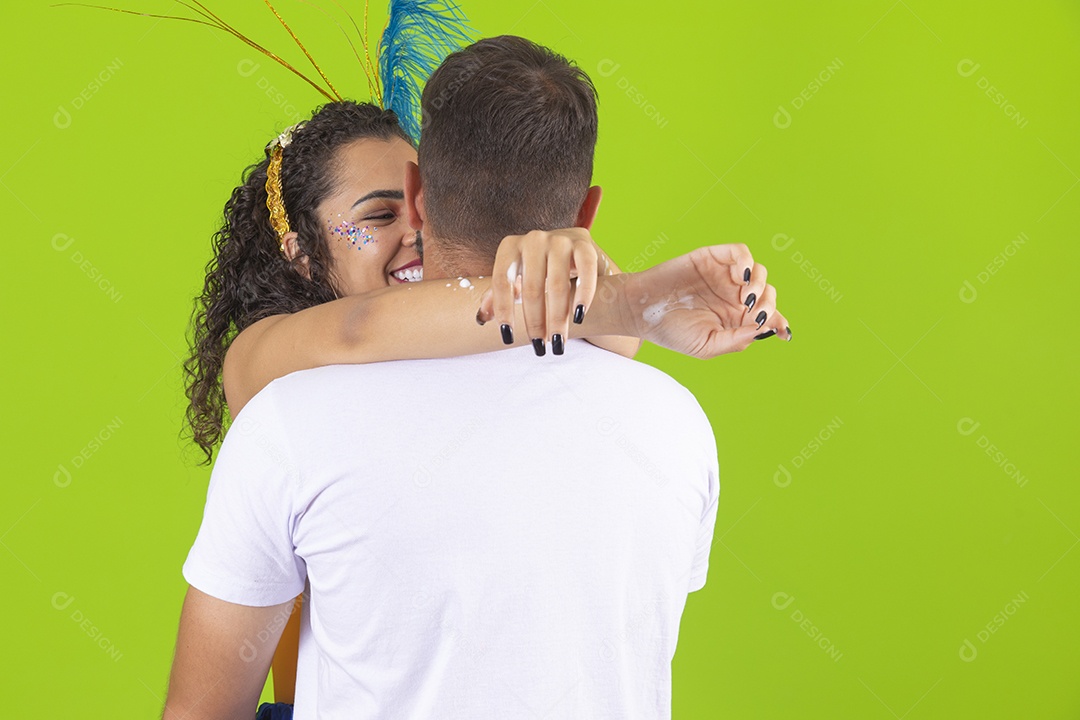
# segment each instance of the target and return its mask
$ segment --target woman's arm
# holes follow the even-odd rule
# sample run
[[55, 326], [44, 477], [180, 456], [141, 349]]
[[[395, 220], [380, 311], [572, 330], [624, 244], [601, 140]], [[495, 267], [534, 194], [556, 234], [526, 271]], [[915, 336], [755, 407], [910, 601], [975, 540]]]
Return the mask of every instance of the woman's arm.
[[[481, 322], [480, 299], [491, 284], [491, 278], [450, 278], [384, 288], [364, 295], [342, 299], [291, 314], [265, 318], [242, 331], [229, 348], [223, 365], [223, 384], [229, 411], [234, 417], [251, 397], [276, 378], [298, 370], [338, 363], [360, 364], [387, 360], [446, 357], [493, 351], [559, 332], [565, 338], [581, 336], [570, 332], [570, 313], [577, 303], [591, 306], [599, 275], [609, 275], [609, 263], [586, 229], [577, 228], [551, 232], [538, 231], [522, 236], [508, 236], [502, 242], [492, 267], [509, 294], [506, 278], [512, 274], [521, 279], [520, 300], [507, 323], [518, 330], [516, 342], [504, 343], [501, 333], [481, 332], [477, 324]], [[597, 339], [597, 345], [630, 357], [638, 350], [639, 340], [586, 332]], [[575, 286], [573, 307], [569, 293]], [[580, 273], [580, 279], [574, 284], [570, 279]]]
[[[544, 317], [536, 302], [544, 297], [543, 284], [523, 291], [522, 304], [514, 303], [507, 273], [493, 278], [433, 280], [384, 288], [359, 296], [339, 299], [289, 315], [268, 318], [247, 328], [233, 343], [225, 358], [223, 380], [230, 413], [234, 418], [246, 402], [273, 379], [298, 370], [340, 363], [361, 363], [400, 359], [447, 357], [493, 351], [507, 347], [497, 327], [481, 327], [473, 320], [483, 295], [493, 283], [499, 288], [487, 301], [495, 303], [494, 323], [514, 323], [513, 346], [528, 342], [523, 308], [531, 306], [536, 317]], [[552, 327], [566, 328], [565, 337], [621, 336], [642, 338], [678, 353], [705, 359], [746, 349], [753, 341], [775, 335], [791, 340], [787, 319], [776, 308], [776, 288], [767, 284], [765, 267], [754, 262], [748, 248], [742, 243], [703, 247], [639, 273], [624, 273], [596, 277], [594, 264], [590, 274], [579, 277], [571, 304], [565, 288], [551, 287], [548, 305], [564, 308], [552, 316]], [[565, 317], [567, 307], [575, 307], [582, 301], [586, 309], [582, 323], [569, 324]]]
[[[592, 344], [632, 359], [640, 349], [642, 342], [641, 338], [622, 336], [593, 336], [585, 339]], [[601, 274], [612, 275], [623, 273], [610, 257], [597, 245], [596, 249], [601, 259]]]
[[[491, 278], [476, 278], [431, 280], [384, 288], [361, 295], [342, 298], [291, 314], [265, 318], [241, 332], [227, 351], [223, 369], [223, 382], [230, 415], [234, 418], [251, 398], [274, 379], [296, 371], [333, 364], [380, 362], [390, 360], [451, 357], [506, 349], [498, 327], [481, 327], [474, 318], [483, 293], [490, 287]], [[570, 324], [569, 337], [620, 335], [630, 331], [618, 312], [619, 293], [598, 293], [581, 324]], [[521, 305], [517, 304], [513, 347], [529, 344]], [[598, 282], [611, 282], [614, 278], [598, 278]]]

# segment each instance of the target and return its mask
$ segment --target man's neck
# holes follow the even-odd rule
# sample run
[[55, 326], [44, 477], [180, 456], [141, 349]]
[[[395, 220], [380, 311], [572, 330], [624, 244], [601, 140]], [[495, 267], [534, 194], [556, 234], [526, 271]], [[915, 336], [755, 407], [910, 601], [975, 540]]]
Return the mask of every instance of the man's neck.
[[436, 279], [454, 277], [467, 277], [490, 276], [493, 266], [493, 260], [478, 258], [472, 252], [454, 252], [454, 243], [435, 238], [425, 237], [423, 247], [423, 271], [425, 279]]

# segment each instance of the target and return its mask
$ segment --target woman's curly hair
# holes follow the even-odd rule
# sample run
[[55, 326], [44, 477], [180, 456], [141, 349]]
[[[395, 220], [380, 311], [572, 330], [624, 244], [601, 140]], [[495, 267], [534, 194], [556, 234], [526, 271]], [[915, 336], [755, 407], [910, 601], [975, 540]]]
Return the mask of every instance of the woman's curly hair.
[[[227, 409], [221, 374], [226, 352], [236, 335], [258, 320], [274, 315], [291, 313], [335, 299], [338, 295], [324, 223], [315, 215], [318, 205], [333, 192], [338, 169], [337, 152], [342, 146], [363, 138], [411, 140], [399, 126], [396, 114], [372, 104], [338, 100], [319, 107], [308, 122], [293, 133], [291, 143], [283, 149], [281, 175], [284, 203], [291, 230], [297, 231], [298, 255], [291, 262], [279, 251], [279, 240], [270, 222], [265, 185], [270, 156], [244, 170], [241, 185], [234, 190], [224, 209], [223, 226], [213, 235], [213, 256], [206, 267], [206, 278], [201, 295], [196, 298], [191, 327], [190, 354], [184, 365], [188, 407], [186, 413], [187, 428], [209, 462], [227, 427]], [[307, 275], [301, 272], [301, 258], [307, 257]]]

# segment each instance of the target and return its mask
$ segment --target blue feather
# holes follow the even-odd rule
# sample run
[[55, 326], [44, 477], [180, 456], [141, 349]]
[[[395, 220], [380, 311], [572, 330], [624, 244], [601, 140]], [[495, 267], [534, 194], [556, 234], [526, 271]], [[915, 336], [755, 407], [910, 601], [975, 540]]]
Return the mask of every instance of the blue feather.
[[389, 18], [379, 43], [379, 72], [384, 108], [392, 110], [397, 114], [402, 127], [415, 143], [419, 142], [421, 130], [420, 100], [424, 84], [446, 56], [473, 41], [474, 33], [460, 8], [451, 0], [391, 0], [389, 6]]

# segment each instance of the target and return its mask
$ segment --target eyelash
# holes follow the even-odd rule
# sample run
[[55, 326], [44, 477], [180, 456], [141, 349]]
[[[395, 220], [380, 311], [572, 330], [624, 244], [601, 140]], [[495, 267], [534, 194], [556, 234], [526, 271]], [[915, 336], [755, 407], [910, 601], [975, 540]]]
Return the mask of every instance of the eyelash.
[[392, 213], [387, 214], [367, 217], [365, 220], [383, 220], [392, 219], [396, 216]]

